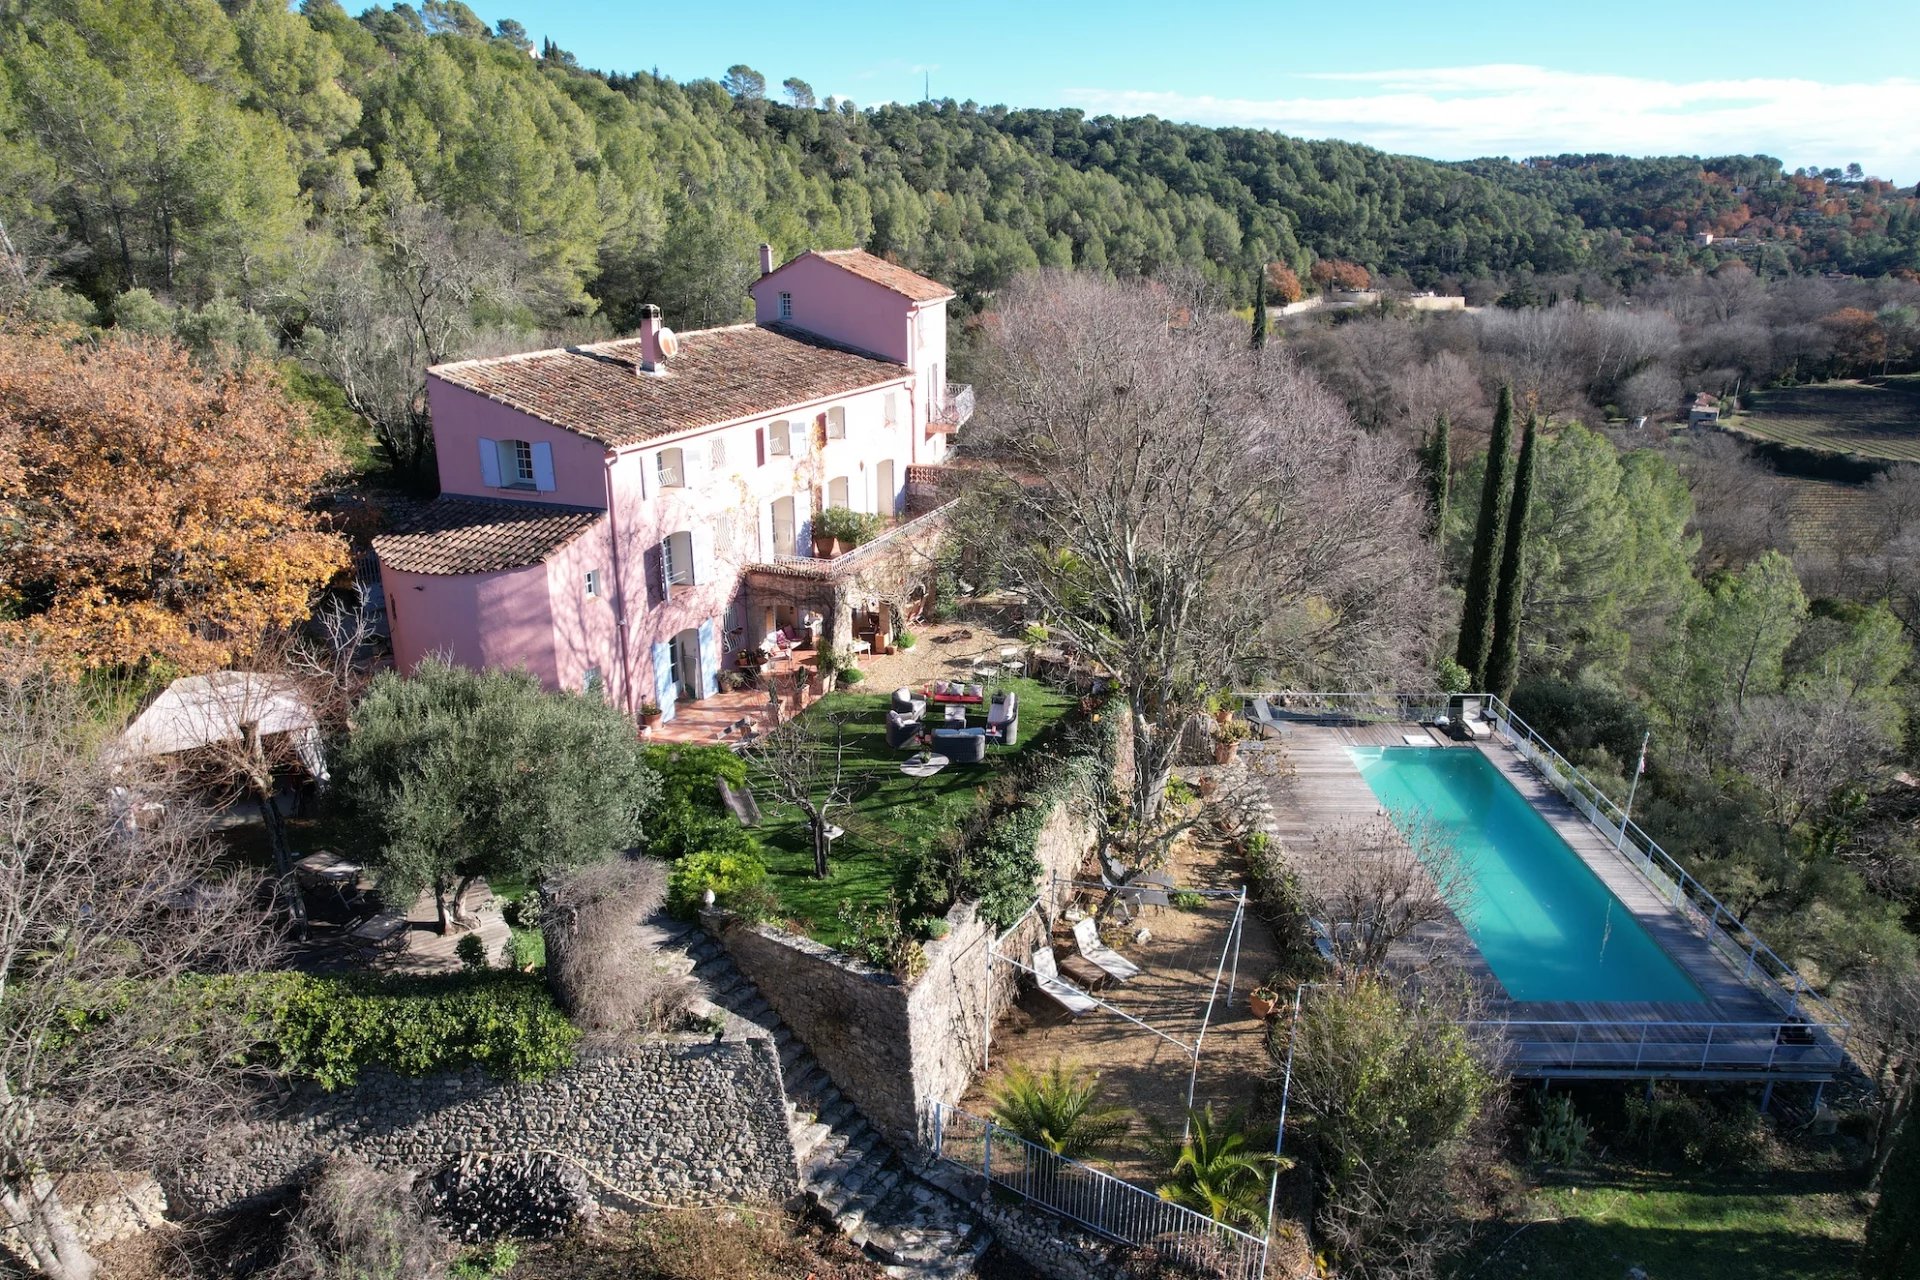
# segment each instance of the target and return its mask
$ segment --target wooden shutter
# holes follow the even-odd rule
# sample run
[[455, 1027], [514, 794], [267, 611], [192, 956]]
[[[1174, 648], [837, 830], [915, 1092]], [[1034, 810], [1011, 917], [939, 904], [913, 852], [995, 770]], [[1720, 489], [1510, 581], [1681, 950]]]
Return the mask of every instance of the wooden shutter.
[[534, 442], [531, 449], [535, 488], [541, 492], [552, 492], [556, 488], [551, 444], [543, 442]]
[[483, 438], [478, 441], [482, 481], [488, 487], [497, 488], [502, 487], [499, 441]]
[[767, 459], [767, 435], [766, 428], [756, 428], [755, 437], [756, 466], [765, 466]]
[[643, 575], [645, 580], [646, 602], [649, 608], [657, 606], [667, 599], [665, 588], [666, 576], [665, 560], [661, 543], [646, 549], [643, 554]]

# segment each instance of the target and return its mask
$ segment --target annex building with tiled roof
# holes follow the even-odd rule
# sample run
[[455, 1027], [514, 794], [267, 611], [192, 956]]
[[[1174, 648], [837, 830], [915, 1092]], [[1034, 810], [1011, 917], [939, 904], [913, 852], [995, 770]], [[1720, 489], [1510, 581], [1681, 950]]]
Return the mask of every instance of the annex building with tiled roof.
[[639, 719], [715, 694], [721, 673], [747, 665], [770, 632], [832, 626], [845, 601], [809, 607], [793, 593], [791, 568], [814, 560], [813, 519], [825, 507], [847, 507], [891, 521], [906, 511], [908, 470], [943, 464], [953, 431], [970, 411], [971, 392], [945, 382], [947, 286], [863, 250], [805, 251], [777, 268], [763, 245], [760, 277], [751, 285], [755, 322], [674, 334], [656, 308], [644, 308], [638, 332], [613, 340], [435, 366], [426, 379], [442, 493], [375, 541], [396, 662], [403, 670], [436, 653], [469, 665], [525, 668], [556, 689], [594, 689]]

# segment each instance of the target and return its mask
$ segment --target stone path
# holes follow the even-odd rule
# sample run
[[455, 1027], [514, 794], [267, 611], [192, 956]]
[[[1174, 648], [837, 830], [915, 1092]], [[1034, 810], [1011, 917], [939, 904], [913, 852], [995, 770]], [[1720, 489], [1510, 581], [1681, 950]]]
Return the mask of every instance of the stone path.
[[706, 1000], [770, 1031], [780, 1056], [790, 1124], [804, 1196], [894, 1276], [938, 1280], [961, 1280], [974, 1274], [975, 1263], [992, 1243], [991, 1234], [957, 1198], [923, 1179], [867, 1122], [759, 991], [737, 968], [723, 946], [698, 926], [657, 914], [642, 927], [643, 938], [666, 956], [683, 955]]

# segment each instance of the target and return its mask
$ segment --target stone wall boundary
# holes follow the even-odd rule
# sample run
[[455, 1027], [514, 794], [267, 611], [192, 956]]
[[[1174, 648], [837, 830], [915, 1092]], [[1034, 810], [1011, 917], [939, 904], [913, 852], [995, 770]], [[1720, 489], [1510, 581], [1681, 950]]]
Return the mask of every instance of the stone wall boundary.
[[547, 1153], [575, 1166], [603, 1199], [655, 1206], [786, 1202], [800, 1190], [778, 1051], [768, 1033], [732, 1017], [721, 1035], [663, 1035], [623, 1044], [582, 1048], [573, 1064], [540, 1081], [498, 1080], [478, 1068], [417, 1078], [369, 1067], [354, 1086], [329, 1093], [305, 1082], [293, 1089], [271, 1117], [247, 1127], [235, 1150], [166, 1179], [167, 1199], [174, 1210], [192, 1216], [222, 1214], [276, 1200], [303, 1184], [330, 1156], [352, 1156], [380, 1169], [433, 1172], [471, 1155]]

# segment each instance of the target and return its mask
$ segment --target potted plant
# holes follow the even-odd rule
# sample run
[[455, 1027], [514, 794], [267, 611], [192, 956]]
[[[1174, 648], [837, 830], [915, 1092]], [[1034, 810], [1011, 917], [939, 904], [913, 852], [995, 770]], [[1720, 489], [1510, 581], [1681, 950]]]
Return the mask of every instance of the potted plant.
[[662, 719], [663, 713], [662, 708], [655, 702], [648, 701], [640, 704], [638, 715], [643, 728], [651, 730]]
[[821, 696], [833, 688], [840, 663], [837, 651], [828, 647], [822, 647], [818, 652], [815, 665], [809, 669], [809, 692], [815, 697]]
[[1216, 764], [1224, 765], [1232, 762], [1236, 756], [1239, 743], [1249, 735], [1250, 727], [1243, 721], [1232, 719], [1215, 725], [1214, 732], [1214, 756]]
[[1250, 993], [1249, 1002], [1252, 1013], [1258, 1018], [1265, 1019], [1272, 1016], [1278, 1008], [1280, 998], [1278, 993], [1270, 987], [1261, 986], [1256, 988]]
[[815, 556], [822, 558], [836, 557], [870, 540], [878, 530], [878, 518], [843, 507], [827, 507], [818, 512], [813, 519], [812, 534]]

